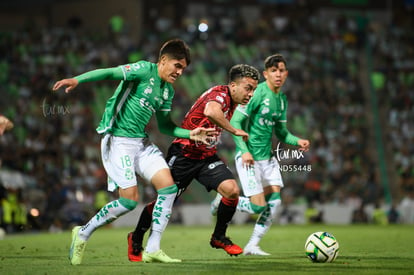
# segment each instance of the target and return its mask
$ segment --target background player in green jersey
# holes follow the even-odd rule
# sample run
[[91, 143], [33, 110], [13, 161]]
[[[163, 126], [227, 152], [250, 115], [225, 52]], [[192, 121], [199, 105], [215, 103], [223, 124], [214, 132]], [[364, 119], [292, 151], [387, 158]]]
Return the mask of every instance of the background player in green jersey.
[[[308, 140], [299, 138], [291, 134], [286, 127], [287, 98], [281, 89], [288, 75], [285, 58], [279, 54], [268, 56], [264, 63], [264, 73], [265, 81], [258, 85], [250, 102], [246, 105], [239, 105], [230, 121], [233, 127], [245, 130], [249, 135], [249, 140], [245, 141], [239, 137], [233, 136], [237, 149], [235, 163], [244, 195], [245, 197], [240, 196], [237, 209], [244, 212], [260, 214], [250, 239], [244, 250], [244, 255], [270, 255], [259, 248], [259, 241], [269, 229], [276, 214], [277, 207], [281, 204], [280, 191], [283, 185], [278, 163], [272, 152], [272, 136], [274, 131], [279, 141], [292, 145], [299, 146], [301, 150], [307, 151], [310, 145]], [[212, 211], [214, 215], [219, 197], [212, 202]]]
[[149, 141], [145, 128], [155, 112], [160, 131], [165, 134], [178, 137], [190, 139], [208, 144], [210, 136], [217, 134], [214, 129], [198, 128], [190, 131], [176, 126], [170, 118], [170, 113], [174, 90], [172, 85], [190, 63], [190, 54], [188, 46], [183, 40], [174, 39], [167, 42], [161, 47], [157, 63], [142, 61], [113, 68], [99, 69], [88, 72], [75, 77], [59, 81], [52, 87], [55, 91], [65, 86], [65, 92], [71, 91], [80, 83], [108, 79], [121, 81], [113, 95], [107, 102], [102, 119], [97, 129], [98, 133], [104, 135], [101, 142], [101, 154], [104, 167], [108, 175], [108, 191], [118, 190], [120, 199], [109, 202], [93, 217], [84, 226], [76, 226], [72, 231], [72, 241], [69, 256], [72, 265], [77, 265], [81, 263], [86, 243], [94, 231], [98, 228], [113, 221], [122, 215], [134, 209], [138, 202], [138, 191], [136, 173], [146, 180], [152, 183], [158, 194], [156, 203], [157, 207], [152, 216], [152, 232], [148, 240], [146, 249], [147, 255], [152, 261], [165, 262], [176, 262], [181, 260], [169, 258], [160, 248], [161, 236], [168, 222], [177, 190], [168, 167], [159, 148]]

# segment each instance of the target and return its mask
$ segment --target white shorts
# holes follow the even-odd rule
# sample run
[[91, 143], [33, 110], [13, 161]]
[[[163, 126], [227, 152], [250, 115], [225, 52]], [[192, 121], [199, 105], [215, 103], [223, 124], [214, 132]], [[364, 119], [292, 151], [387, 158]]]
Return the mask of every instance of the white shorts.
[[160, 170], [165, 168], [169, 169], [162, 153], [157, 146], [151, 143], [148, 138], [138, 138], [118, 137], [107, 134], [101, 139], [101, 154], [104, 167], [108, 175], [108, 191], [113, 191], [118, 188], [125, 189], [137, 185], [136, 173], [149, 183], [153, 176]]
[[281, 188], [284, 186], [281, 174], [279, 168], [279, 164], [274, 156], [268, 160], [255, 161], [254, 167], [248, 168], [242, 166], [242, 162], [241, 153], [238, 153], [235, 158], [235, 164], [243, 191], [244, 195], [248, 197], [262, 193], [265, 187], [270, 186], [280, 186]]

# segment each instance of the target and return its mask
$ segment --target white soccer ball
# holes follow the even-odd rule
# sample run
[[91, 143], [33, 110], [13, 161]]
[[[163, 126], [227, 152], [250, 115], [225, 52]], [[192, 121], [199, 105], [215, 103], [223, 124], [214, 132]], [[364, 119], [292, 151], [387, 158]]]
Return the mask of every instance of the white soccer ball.
[[316, 232], [311, 234], [307, 239], [305, 243], [305, 252], [307, 257], [313, 262], [333, 262], [337, 258], [339, 250], [339, 244], [335, 237], [331, 234], [327, 232]]
[[6, 235], [6, 231], [2, 228], [0, 226], [0, 240], [3, 240], [4, 239]]

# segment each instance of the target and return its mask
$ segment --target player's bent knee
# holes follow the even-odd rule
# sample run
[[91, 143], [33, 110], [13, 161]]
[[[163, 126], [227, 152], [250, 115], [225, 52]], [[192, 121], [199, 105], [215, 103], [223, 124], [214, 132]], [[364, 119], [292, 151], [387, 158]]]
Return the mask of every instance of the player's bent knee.
[[236, 181], [234, 180], [227, 180], [225, 181], [224, 181], [219, 185], [218, 190], [223, 197], [231, 199], [235, 199], [239, 197], [240, 191]]

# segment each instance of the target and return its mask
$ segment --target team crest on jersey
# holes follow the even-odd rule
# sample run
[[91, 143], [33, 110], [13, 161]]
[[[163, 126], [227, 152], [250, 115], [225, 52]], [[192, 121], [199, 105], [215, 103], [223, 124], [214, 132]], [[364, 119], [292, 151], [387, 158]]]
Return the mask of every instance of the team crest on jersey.
[[125, 178], [128, 180], [132, 180], [133, 178], [133, 171], [129, 168], [128, 167], [125, 171]]
[[132, 65], [132, 69], [136, 71], [137, 70], [144, 66], [143, 64], [142, 67], [139, 63], [135, 63], [133, 64]]
[[265, 126], [263, 125], [270, 126], [274, 126], [275, 124], [275, 122], [271, 120], [269, 120], [265, 118], [261, 117], [258, 121], [260, 125]]
[[269, 113], [269, 111], [270, 111], [268, 107], [264, 107], [262, 110], [261, 114], [263, 115]]

